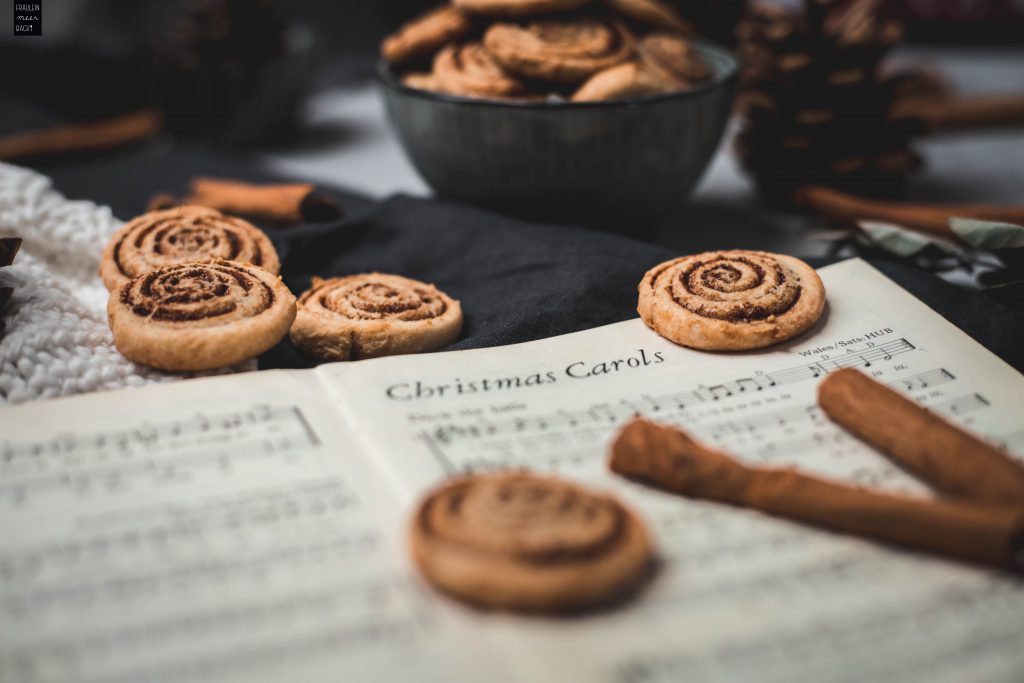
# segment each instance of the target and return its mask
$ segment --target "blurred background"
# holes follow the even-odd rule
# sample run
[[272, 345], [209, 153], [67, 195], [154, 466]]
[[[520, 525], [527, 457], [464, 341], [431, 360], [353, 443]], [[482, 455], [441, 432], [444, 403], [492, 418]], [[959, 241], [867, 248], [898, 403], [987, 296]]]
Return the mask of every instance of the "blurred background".
[[[431, 190], [411, 167], [387, 121], [373, 76], [380, 39], [404, 21], [436, 4], [419, 0], [292, 0], [284, 3], [267, 0], [45, 0], [41, 37], [13, 36], [7, 6], [0, 13], [0, 138], [59, 125], [102, 120], [142, 110], [156, 110], [164, 123], [155, 145], [199, 148], [238, 161], [275, 177], [308, 179], [376, 198], [402, 193], [429, 197]], [[885, 14], [902, 23], [905, 32], [887, 60], [933, 76], [916, 82], [961, 96], [1024, 91], [1024, 0], [889, 0]], [[805, 213], [769, 200], [764, 191], [764, 175], [744, 169], [734, 150], [738, 124], [734, 123], [686, 209], [639, 229], [624, 216], [619, 230], [682, 251], [740, 246], [782, 251], [806, 257], [834, 254], [847, 247], [849, 234], [810, 230]], [[909, 171], [900, 196], [917, 201], [1019, 203], [1024, 139], [1019, 128], [983, 127], [964, 134], [927, 136], [913, 150], [921, 163]], [[678, 10], [718, 43], [735, 46], [744, 0], [671, 0]], [[101, 150], [85, 157], [52, 155], [6, 158], [56, 176], [87, 175]], [[100, 188], [65, 182], [65, 193], [114, 203]], [[774, 2], [791, 10], [816, 3]]]

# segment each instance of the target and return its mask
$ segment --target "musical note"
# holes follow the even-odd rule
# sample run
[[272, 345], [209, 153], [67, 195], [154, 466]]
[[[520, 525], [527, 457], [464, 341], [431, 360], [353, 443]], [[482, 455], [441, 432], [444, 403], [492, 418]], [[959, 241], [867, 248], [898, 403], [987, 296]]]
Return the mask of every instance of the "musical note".
[[[759, 379], [755, 377], [750, 377], [746, 378], [742, 378], [735, 381], [735, 384], [739, 392], [753, 391], [763, 391], [765, 387]], [[771, 382], [768, 386], [775, 386]]]
[[713, 400], [717, 401], [723, 398], [731, 397], [734, 393], [723, 384], [708, 387], [708, 390]]

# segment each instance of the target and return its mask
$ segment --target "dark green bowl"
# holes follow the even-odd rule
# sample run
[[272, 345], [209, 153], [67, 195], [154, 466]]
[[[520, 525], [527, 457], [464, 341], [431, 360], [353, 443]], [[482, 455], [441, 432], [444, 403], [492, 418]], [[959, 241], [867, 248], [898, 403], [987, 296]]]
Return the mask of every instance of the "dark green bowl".
[[479, 100], [418, 90], [403, 86], [387, 64], [381, 62], [377, 70], [389, 117], [411, 162], [440, 197], [465, 201], [533, 217], [604, 222], [609, 213], [650, 216], [668, 213], [686, 200], [719, 145], [731, 108], [737, 81], [737, 61], [727, 50], [701, 41], [697, 46], [715, 74], [708, 83], [683, 92], [622, 101], [587, 103], [558, 102], [526, 103]]

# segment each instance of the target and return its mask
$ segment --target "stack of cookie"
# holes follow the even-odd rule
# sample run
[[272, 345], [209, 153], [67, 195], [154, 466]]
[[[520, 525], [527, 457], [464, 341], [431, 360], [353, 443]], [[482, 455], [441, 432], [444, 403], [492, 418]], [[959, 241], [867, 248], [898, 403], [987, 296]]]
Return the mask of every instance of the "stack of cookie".
[[689, 39], [693, 32], [691, 26], [660, 0], [456, 0], [406, 24], [382, 42], [382, 56], [402, 73], [402, 81], [410, 87], [472, 98], [530, 101], [592, 101], [634, 98], [686, 90], [712, 77], [711, 71]]
[[170, 371], [200, 371], [231, 365], [253, 357], [271, 348], [286, 335], [296, 314], [295, 298], [279, 278], [280, 263], [275, 249], [265, 234], [247, 221], [204, 207], [190, 205], [144, 214], [127, 223], [111, 237], [100, 264], [100, 276], [110, 293], [108, 317], [117, 349], [128, 358], [142, 364]]
[[99, 274], [110, 293], [108, 316], [117, 350], [135, 362], [170, 371], [200, 371], [231, 365], [264, 353], [289, 334], [297, 347], [317, 360], [338, 361], [438, 350], [456, 340], [462, 328], [460, 303], [428, 284], [393, 275], [371, 273], [324, 280], [314, 278], [313, 286], [297, 300], [279, 278], [280, 260], [268, 236], [245, 220], [206, 207], [186, 205], [170, 209], [145, 213], [124, 225], [107, 243]]
[[902, 34], [900, 24], [886, 18], [880, 2], [873, 0], [852, 3], [833, 0], [805, 0], [803, 12], [764, 3], [753, 6], [738, 30], [744, 66], [741, 104], [745, 120], [736, 145], [742, 162], [766, 197], [784, 203], [791, 201], [794, 190], [806, 184], [827, 185], [857, 194], [889, 194], [902, 187], [906, 175], [920, 163], [909, 147], [915, 131], [912, 122], [894, 121], [889, 113], [898, 94], [896, 82], [881, 75], [879, 64]]

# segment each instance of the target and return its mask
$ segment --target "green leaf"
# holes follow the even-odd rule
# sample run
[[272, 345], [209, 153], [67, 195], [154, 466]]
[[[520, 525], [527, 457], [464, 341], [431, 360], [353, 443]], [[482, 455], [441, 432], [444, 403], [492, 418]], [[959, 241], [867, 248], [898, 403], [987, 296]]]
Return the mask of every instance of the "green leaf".
[[907, 229], [895, 224], [871, 221], [861, 221], [857, 223], [870, 243], [883, 249], [897, 256], [904, 257], [914, 256], [930, 245], [934, 245], [945, 251], [952, 251], [951, 245], [941, 239], [913, 231]]
[[1024, 226], [1009, 223], [988, 221], [966, 218], [951, 217], [948, 222], [952, 230], [968, 244], [977, 249], [992, 250], [1024, 247]]

